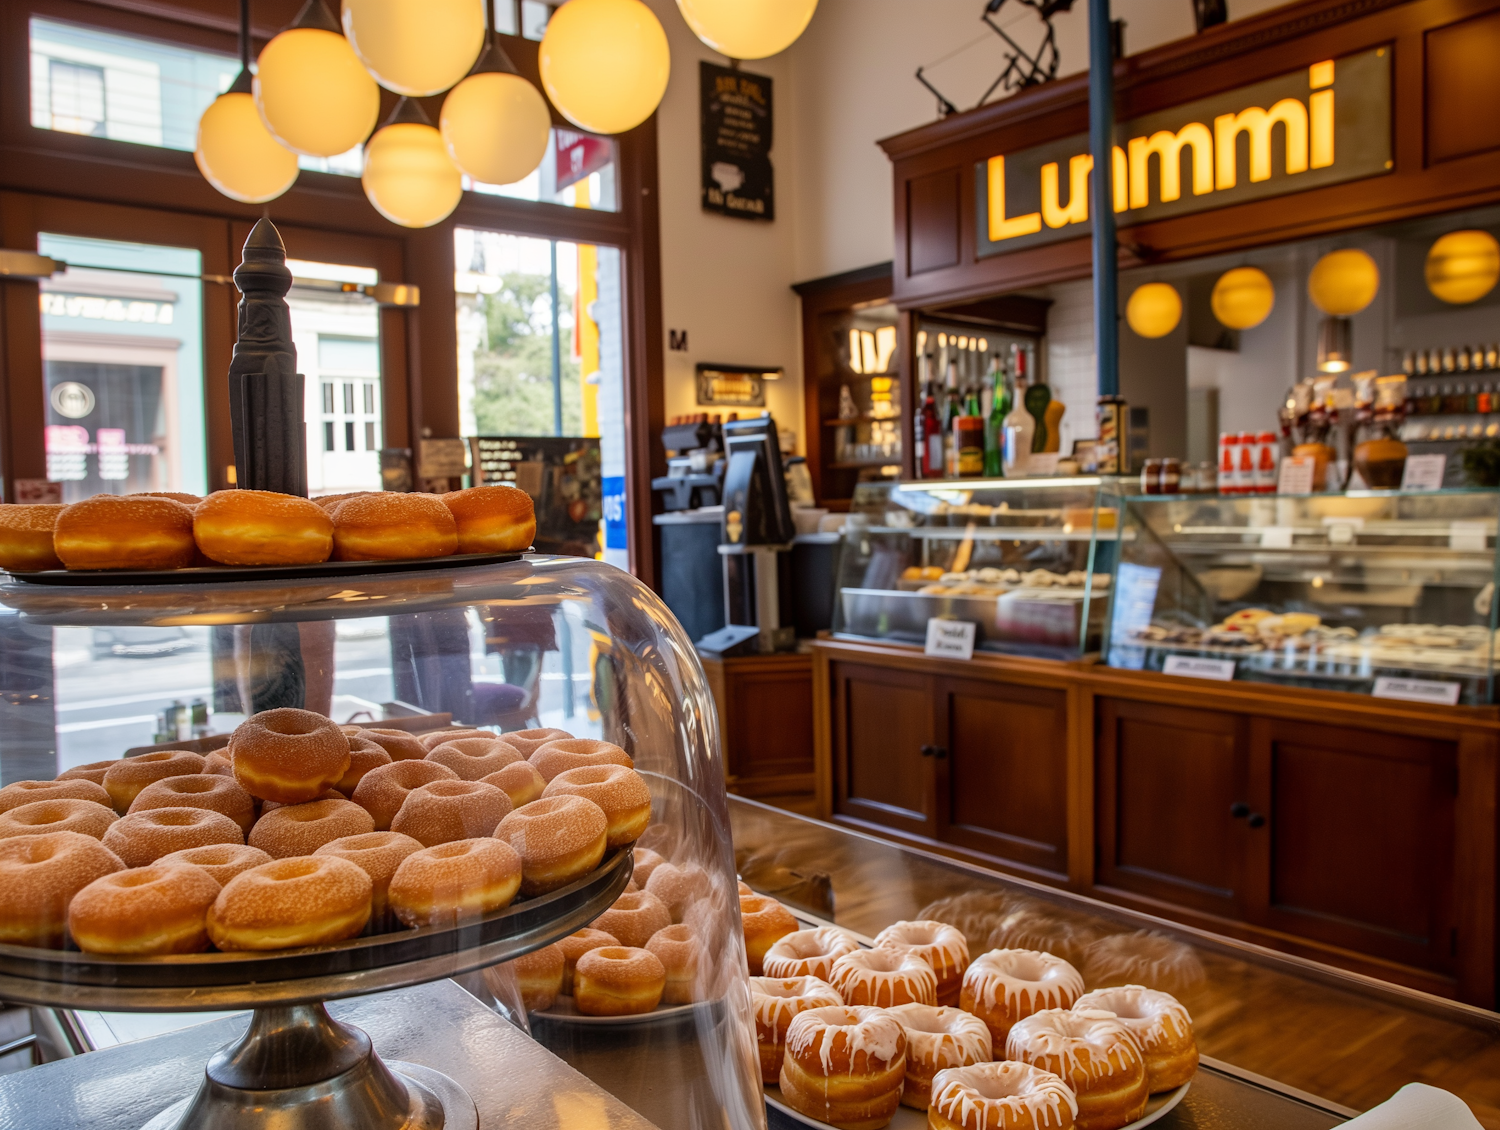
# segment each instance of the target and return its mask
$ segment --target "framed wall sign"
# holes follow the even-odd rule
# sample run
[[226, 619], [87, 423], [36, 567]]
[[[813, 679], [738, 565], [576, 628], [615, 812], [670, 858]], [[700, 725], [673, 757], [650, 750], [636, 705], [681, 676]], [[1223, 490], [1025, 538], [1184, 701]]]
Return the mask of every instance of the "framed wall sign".
[[705, 406], [764, 407], [766, 402], [764, 382], [769, 379], [778, 379], [783, 375], [784, 369], [711, 363], [699, 363], [696, 367], [697, 404]]
[[734, 217], [755, 220], [774, 220], [774, 175], [769, 155], [772, 143], [772, 79], [700, 61], [700, 105], [702, 189], [702, 209]]

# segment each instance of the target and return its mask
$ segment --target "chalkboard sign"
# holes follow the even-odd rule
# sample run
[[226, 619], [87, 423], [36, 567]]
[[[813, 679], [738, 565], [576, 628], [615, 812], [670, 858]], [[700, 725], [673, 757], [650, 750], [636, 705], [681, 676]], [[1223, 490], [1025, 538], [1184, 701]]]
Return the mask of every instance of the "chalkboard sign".
[[754, 220], [774, 220], [774, 175], [769, 155], [772, 144], [772, 79], [700, 61], [700, 104], [702, 168], [702, 207], [708, 211]]

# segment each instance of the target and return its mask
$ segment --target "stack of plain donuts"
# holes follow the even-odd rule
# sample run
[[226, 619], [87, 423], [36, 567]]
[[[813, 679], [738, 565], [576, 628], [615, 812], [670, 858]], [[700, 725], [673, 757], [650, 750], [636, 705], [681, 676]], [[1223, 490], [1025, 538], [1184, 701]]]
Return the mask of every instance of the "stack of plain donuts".
[[193, 566], [299, 566], [329, 561], [377, 561], [525, 551], [530, 547], [537, 526], [531, 497], [515, 486], [481, 486], [439, 495], [393, 492], [364, 492], [310, 499], [265, 491], [229, 489], [203, 497], [173, 493], [123, 495], [100, 494], [73, 504], [0, 505], [0, 568], [16, 573], [50, 570], [171, 570]]
[[[1197, 1071], [1198, 1055], [1191, 1018], [1183, 1005], [1168, 993], [1137, 985], [1112, 985], [1085, 992], [1084, 979], [1070, 963], [1049, 953], [1019, 949], [994, 949], [971, 961], [964, 933], [939, 921], [902, 921], [883, 929], [868, 950], [838, 927], [785, 930], [764, 949], [751, 986], [763, 1082], [779, 1086], [782, 1101], [803, 1115], [850, 1130], [870, 1130], [887, 1125], [900, 1104], [926, 1112], [930, 1130], [1030, 1130], [1115, 1130], [1141, 1118], [1151, 1095], [1179, 1088]], [[747, 950], [765, 942], [746, 916]], [[751, 896], [758, 919], [772, 900]]]
[[651, 794], [623, 748], [549, 728], [498, 735], [486, 730], [446, 729], [419, 737], [402, 730], [340, 726], [312, 711], [282, 708], [257, 713], [236, 728], [223, 751], [207, 754], [168, 750], [71, 768], [52, 781], [18, 781], [0, 788], [0, 943], [136, 957], [218, 950], [259, 951], [337, 943], [362, 934], [469, 924], [522, 898], [554, 891], [594, 872], [608, 852], [632, 844], [651, 820]]

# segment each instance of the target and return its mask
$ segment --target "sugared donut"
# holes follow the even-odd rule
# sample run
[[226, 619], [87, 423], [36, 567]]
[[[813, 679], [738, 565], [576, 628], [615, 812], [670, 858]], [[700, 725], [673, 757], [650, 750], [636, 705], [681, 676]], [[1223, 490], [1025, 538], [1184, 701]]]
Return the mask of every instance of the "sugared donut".
[[225, 884], [207, 915], [208, 936], [217, 948], [228, 951], [260, 951], [333, 943], [357, 936], [370, 918], [372, 882], [366, 872], [347, 860], [331, 856], [305, 856], [276, 860], [240, 873]]
[[342, 777], [333, 785], [334, 789], [348, 799], [360, 781], [369, 771], [392, 763], [393, 759], [378, 743], [357, 734], [348, 737], [350, 748], [350, 764]]
[[642, 847], [637, 844], [633, 849], [633, 881], [643, 890], [655, 868], [666, 861], [664, 857], [649, 848]]
[[697, 865], [686, 863], [679, 865], [665, 862], [655, 866], [643, 888], [658, 898], [666, 905], [675, 924], [684, 921], [690, 907], [709, 898], [713, 888], [713, 883], [707, 872]]
[[388, 900], [390, 909], [404, 925], [449, 927], [473, 920], [510, 904], [522, 882], [522, 861], [515, 851], [503, 842], [488, 836], [446, 843], [414, 852], [399, 865], [389, 887]]
[[798, 922], [777, 900], [759, 895], [739, 896], [739, 903], [747, 958], [751, 975], [762, 976], [764, 955], [776, 941], [798, 929]]
[[250, 795], [284, 804], [298, 804], [312, 799], [342, 779], [350, 764], [349, 741], [333, 722], [319, 713], [284, 706], [254, 714], [234, 730], [227, 748], [239, 783]]
[[906, 1037], [899, 1023], [879, 1008], [831, 1006], [803, 1011], [793, 1018], [787, 1029], [783, 1062], [779, 1082], [783, 1101], [800, 1114], [841, 1127], [876, 1128], [887, 1124], [899, 1105], [906, 1064]]
[[[340, 801], [348, 799], [335, 788], [327, 788], [313, 800], [320, 801]], [[275, 801], [266, 800], [260, 803], [260, 812], [262, 816], [278, 809], [292, 806], [279, 803]]]
[[1079, 998], [1073, 1006], [1074, 1011], [1103, 1011], [1113, 1014], [1133, 1036], [1142, 1053], [1146, 1070], [1148, 1089], [1152, 1094], [1175, 1089], [1190, 1080], [1198, 1068], [1199, 1056], [1191, 1019], [1185, 1007], [1169, 994], [1140, 986], [1122, 986], [1094, 990]]
[[[858, 949], [860, 945], [852, 934], [838, 927], [822, 927], [795, 931], [776, 940], [763, 956], [762, 963], [765, 977], [782, 979], [804, 977], [810, 977], [826, 982], [831, 976], [833, 964], [839, 958]], [[744, 892], [753, 894], [747, 886]]]
[[743, 897], [756, 894], [756, 891], [741, 879], [737, 879], [737, 892], [739, 897]]
[[322, 508], [329, 513], [345, 500], [374, 493], [367, 491], [354, 491], [321, 496], [309, 500]]
[[438, 780], [411, 790], [391, 823], [391, 830], [410, 836], [426, 847], [454, 841], [492, 835], [502, 819], [511, 812], [512, 806], [508, 795], [495, 786], [472, 780]]
[[670, 913], [660, 900], [645, 892], [628, 892], [621, 895], [611, 907], [594, 920], [592, 926], [617, 938], [622, 946], [637, 948], [646, 947], [651, 937], [664, 928], [671, 925]]
[[1072, 1130], [1077, 1114], [1077, 1104], [1072, 1090], [1056, 1075], [1024, 1063], [1007, 1061], [976, 1064], [942, 1070], [933, 1078], [927, 1125], [934, 1130]]
[[847, 1004], [888, 1008], [909, 1003], [934, 1005], [936, 1001], [936, 976], [926, 961], [912, 953], [880, 949], [860, 949], [836, 959], [829, 980]]
[[59, 798], [32, 802], [0, 813], [0, 838], [61, 832], [75, 832], [100, 840], [118, 817], [111, 807], [92, 801]]
[[246, 845], [224, 844], [212, 844], [180, 850], [162, 857], [157, 863], [185, 863], [198, 867], [208, 873], [221, 887], [242, 872], [271, 861], [272, 857], [263, 850]]
[[193, 536], [201, 553], [212, 561], [228, 565], [303, 565], [327, 561], [333, 549], [333, 524], [325, 510], [306, 498], [266, 491], [243, 489], [232, 489], [213, 492], [193, 509]]
[[591, 928], [583, 928], [559, 940], [556, 944], [563, 953], [565, 961], [562, 994], [571, 996], [573, 992], [573, 977], [577, 960], [590, 950], [606, 946], [619, 946], [619, 940], [603, 931]]
[[494, 836], [513, 847], [523, 860], [522, 892], [529, 896], [545, 893], [571, 883], [592, 871], [599, 865], [605, 851], [607, 822], [604, 812], [594, 803], [576, 795], [539, 799], [507, 815], [495, 830]]
[[536, 529], [533, 500], [525, 491], [513, 486], [495, 485], [473, 487], [439, 495], [440, 500], [452, 513], [457, 528], [458, 552], [463, 554], [520, 552], [530, 548]]
[[117, 855], [127, 867], [143, 867], [173, 852], [209, 844], [242, 844], [245, 840], [238, 823], [224, 814], [201, 808], [176, 807], [153, 809], [126, 815], [112, 824], [102, 837], [102, 843]]
[[989, 1026], [995, 1046], [1001, 1048], [1012, 1026], [1025, 1017], [1043, 1009], [1067, 1009], [1083, 994], [1084, 982], [1077, 970], [1067, 962], [1051, 954], [1027, 950], [992, 950], [973, 960], [963, 978], [960, 1007], [977, 1016]]
[[184, 492], [162, 491], [146, 491], [142, 492], [130, 492], [129, 497], [141, 497], [168, 498], [194, 508], [204, 500], [202, 496]]
[[889, 1014], [901, 1024], [907, 1039], [907, 1066], [901, 1099], [902, 1105], [924, 1111], [928, 1109], [933, 1079], [938, 1071], [990, 1061], [993, 1057], [992, 1039], [987, 1026], [976, 1017], [955, 1007], [937, 1007], [916, 1003], [908, 1003], [888, 1009]]
[[179, 862], [159, 861], [148, 866], [115, 872], [93, 881], [73, 898], [68, 913], [69, 932], [81, 951], [117, 955], [143, 956], [198, 952], [207, 948], [206, 913], [219, 895], [220, 884], [203, 869]]
[[223, 753], [219, 751], [214, 751], [204, 756], [204, 773], [227, 777], [233, 780], [234, 776], [232, 761]]
[[1109, 1012], [1045, 1009], [1019, 1021], [1012, 1027], [1005, 1044], [1005, 1058], [1030, 1064], [1059, 1076], [1074, 1092], [1077, 1103], [1077, 1125], [1084, 1130], [1113, 1130], [1141, 1118], [1150, 1094], [1141, 1050], [1125, 1025]]
[[376, 831], [336, 839], [317, 848], [313, 855], [330, 855], [345, 859], [358, 866], [368, 874], [372, 882], [372, 919], [378, 921], [385, 918], [388, 908], [388, 891], [391, 880], [402, 862], [409, 856], [422, 849], [423, 845], [409, 836], [391, 831]]
[[1089, 945], [1084, 954], [1082, 971], [1088, 984], [1098, 988], [1130, 984], [1140, 985], [1183, 998], [1190, 998], [1206, 983], [1206, 974], [1201, 962], [1191, 946], [1154, 931], [1137, 931], [1100, 938]]
[[546, 782], [538, 771], [526, 761], [516, 761], [481, 779], [483, 783], [494, 785], [510, 796], [513, 808], [519, 808], [540, 798], [545, 790]]
[[576, 795], [593, 801], [604, 811], [608, 820], [607, 845], [610, 849], [633, 843], [649, 824], [652, 804], [650, 792], [643, 778], [632, 769], [611, 764], [579, 767], [559, 773], [547, 784], [543, 796]]
[[415, 736], [406, 731], [384, 728], [369, 728], [357, 731], [356, 736], [365, 738], [381, 746], [393, 760], [420, 760], [426, 757], [427, 750]]
[[109, 793], [101, 786], [87, 780], [73, 779], [65, 780], [60, 778], [54, 781], [42, 781], [24, 780], [12, 782], [0, 789], [0, 813], [43, 800], [77, 799], [112, 806], [113, 802]]
[[198, 552], [193, 537], [193, 508], [167, 498], [102, 494], [65, 506], [57, 518], [53, 533], [53, 546], [58, 557], [68, 569], [132, 569], [155, 570], [174, 569], [192, 565]]
[[56, 949], [62, 948], [65, 939], [68, 907], [76, 893], [98, 878], [124, 869], [121, 860], [98, 840], [72, 831], [0, 839], [0, 943]]
[[54, 530], [59, 516], [64, 507], [60, 504], [24, 504], [20, 505], [0, 505], [0, 568], [12, 572], [29, 572], [60, 569], [64, 566], [53, 549]]
[[605, 946], [588, 951], [578, 959], [574, 970], [573, 993], [575, 1006], [581, 1014], [599, 1016], [635, 1015], [652, 1011], [660, 1002], [665, 985], [665, 969], [656, 955], [645, 949], [622, 946]]
[[461, 779], [467, 781], [479, 781], [511, 764], [522, 760], [521, 755], [512, 746], [497, 738], [490, 736], [462, 738], [438, 744], [428, 753], [426, 759], [447, 766]]
[[555, 944], [549, 944], [515, 959], [482, 970], [486, 984], [497, 998], [504, 999], [510, 995], [504, 977], [512, 976], [523, 1005], [528, 1011], [538, 1011], [550, 1008], [560, 994], [566, 962], [561, 949]]
[[661, 927], [647, 942], [645, 947], [662, 962], [666, 977], [661, 1003], [668, 1006], [686, 1004], [698, 999], [698, 974], [702, 957], [702, 944], [695, 930], [687, 924], [676, 924]]
[[340, 798], [312, 801], [297, 805], [283, 806], [262, 815], [251, 830], [246, 842], [265, 851], [275, 859], [279, 859], [312, 854], [324, 845], [345, 837], [365, 834], [374, 831], [373, 820], [367, 811], [358, 805]]
[[453, 741], [473, 738], [494, 739], [498, 736], [493, 732], [481, 729], [457, 727], [429, 732], [417, 739], [424, 748], [424, 755], [440, 745]]
[[549, 783], [562, 772], [581, 767], [613, 764], [633, 769], [634, 762], [618, 745], [593, 739], [569, 738], [555, 740], [542, 746], [527, 758]]
[[832, 987], [820, 979], [808, 976], [786, 978], [750, 977], [751, 1002], [755, 1020], [761, 1072], [763, 1084], [778, 1085], [785, 1048], [786, 1030], [795, 1016], [806, 1010], [843, 1005], [842, 999]]
[[113, 758], [72, 767], [57, 776], [55, 781], [78, 780], [86, 780], [102, 787], [106, 773], [119, 759]]
[[572, 739], [573, 735], [566, 731], [554, 728], [536, 728], [505, 733], [500, 736], [519, 751], [523, 757], [528, 759], [542, 746], [556, 740]]
[[157, 781], [177, 776], [202, 774], [205, 760], [199, 755], [184, 751], [165, 750], [117, 760], [106, 772], [103, 784], [117, 813], [125, 814], [138, 793], [147, 786]]
[[445, 766], [428, 761], [404, 759], [372, 770], [363, 777], [351, 795], [352, 801], [367, 810], [374, 821], [374, 831], [390, 830], [392, 821], [401, 808], [411, 790], [441, 780], [458, 780], [456, 774]]
[[170, 777], [151, 783], [137, 793], [129, 808], [129, 812], [138, 812], [156, 808], [179, 807], [201, 808], [222, 813], [237, 822], [243, 832], [247, 832], [255, 821], [254, 802], [250, 795], [232, 779], [208, 773], [200, 773]]
[[969, 963], [969, 953], [967, 943], [962, 933], [954, 927], [937, 920], [898, 921], [885, 928], [874, 939], [875, 947], [912, 953], [928, 962], [937, 978], [936, 1004], [955, 1007], [959, 1000], [963, 974]]
[[334, 560], [353, 561], [445, 557], [455, 553], [458, 545], [457, 527], [451, 512], [438, 497], [426, 494], [398, 492], [377, 492], [343, 500], [332, 512]]

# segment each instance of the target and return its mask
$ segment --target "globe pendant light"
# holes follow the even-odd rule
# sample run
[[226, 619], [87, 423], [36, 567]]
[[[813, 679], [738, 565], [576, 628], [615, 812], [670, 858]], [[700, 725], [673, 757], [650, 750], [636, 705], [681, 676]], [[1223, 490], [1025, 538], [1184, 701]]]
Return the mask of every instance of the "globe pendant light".
[[202, 175], [214, 188], [227, 197], [244, 203], [263, 203], [281, 196], [295, 181], [298, 175], [297, 157], [281, 145], [268, 133], [255, 105], [249, 61], [250, 38], [248, 0], [240, 0], [240, 37], [241, 71], [231, 86], [206, 108], [200, 119], [194, 153], [195, 161]]
[[562, 114], [581, 129], [600, 134], [619, 134], [640, 125], [653, 113], [665, 92], [671, 66], [666, 36], [657, 18], [641, 0], [570, 0], [552, 14], [539, 50], [541, 78], [547, 95]]
[[403, 96], [424, 97], [445, 91], [465, 76], [484, 47], [486, 36], [486, 0], [342, 0], [342, 24], [350, 46], [379, 84]]
[[1378, 267], [1370, 255], [1360, 249], [1343, 249], [1330, 252], [1319, 259], [1309, 275], [1308, 294], [1315, 306], [1324, 314], [1337, 317], [1349, 317], [1365, 309], [1373, 300], [1378, 292], [1379, 280]]
[[364, 141], [379, 119], [379, 89], [342, 34], [323, 0], [308, 0], [295, 21], [267, 44], [260, 54], [254, 84], [255, 99], [262, 118], [273, 137], [295, 152], [312, 156], [331, 157], [345, 152]]
[[1491, 233], [1481, 230], [1463, 230], [1447, 233], [1434, 242], [1427, 255], [1425, 265], [1425, 279], [1430, 292], [1441, 301], [1455, 305], [1472, 303], [1490, 292], [1500, 279], [1500, 244]]
[[440, 131], [448, 153], [459, 169], [476, 181], [488, 184], [509, 184], [524, 178], [537, 168], [545, 153], [551, 130], [551, 113], [540, 91], [518, 73], [491, 30], [488, 44], [472, 72], [450, 91], [444, 102], [440, 117]]
[[1247, 330], [1259, 325], [1268, 317], [1274, 306], [1274, 287], [1265, 272], [1256, 267], [1238, 267], [1225, 272], [1216, 282], [1211, 294], [1211, 307], [1216, 318], [1226, 327], [1237, 330]]
[[783, 51], [801, 35], [813, 16], [818, 0], [677, 0], [679, 9], [692, 31], [709, 47], [733, 59], [743, 60], [763, 58]]
[[365, 161], [362, 182], [367, 198], [380, 213], [394, 223], [411, 228], [425, 228], [440, 222], [454, 210], [462, 196], [462, 175], [450, 158], [438, 130], [433, 127], [418, 103], [402, 97], [388, 119], [365, 146]]
[[1152, 339], [1164, 337], [1178, 326], [1182, 313], [1182, 300], [1176, 289], [1169, 284], [1160, 282], [1142, 284], [1131, 295], [1127, 303], [1126, 316], [1128, 324], [1140, 336]]

